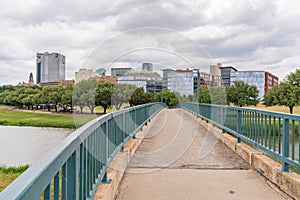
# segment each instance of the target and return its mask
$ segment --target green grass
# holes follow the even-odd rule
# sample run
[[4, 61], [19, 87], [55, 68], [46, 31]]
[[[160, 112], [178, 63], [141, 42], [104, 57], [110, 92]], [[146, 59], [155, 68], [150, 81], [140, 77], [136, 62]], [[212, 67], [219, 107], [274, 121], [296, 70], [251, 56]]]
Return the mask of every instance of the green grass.
[[[257, 109], [270, 111], [277, 112], [281, 112], [290, 114], [289, 113], [289, 108], [285, 106], [271, 106], [267, 107], [261, 103], [260, 103], [256, 106], [249, 106], [247, 107]], [[296, 106], [295, 108], [294, 106], [293, 114], [298, 114], [299, 116], [300, 112], [300, 106]]]
[[20, 175], [26, 170], [29, 168], [29, 165], [24, 165], [26, 166], [12, 167], [0, 167], [0, 193], [3, 190], [12, 182]]
[[86, 115], [76, 114], [76, 125], [74, 122], [73, 115], [71, 114], [63, 114], [49, 113], [49, 114], [29, 112], [15, 111], [9, 109], [9, 107], [0, 107], [0, 125], [21, 126], [45, 127], [51, 127], [68, 128], [75, 129], [76, 127], [81, 126], [96, 117], [95, 115]]

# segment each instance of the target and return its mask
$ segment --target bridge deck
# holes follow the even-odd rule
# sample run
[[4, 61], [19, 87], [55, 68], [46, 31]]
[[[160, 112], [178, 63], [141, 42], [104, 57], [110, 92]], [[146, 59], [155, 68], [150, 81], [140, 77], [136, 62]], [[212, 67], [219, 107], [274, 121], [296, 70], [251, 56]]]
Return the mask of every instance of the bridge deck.
[[207, 129], [201, 126], [189, 113], [179, 110], [163, 110], [154, 120], [147, 129], [144, 140], [129, 163], [117, 195], [117, 199], [124, 200], [151, 199], [254, 199], [286, 199], [286, 196], [272, 189], [263, 178], [249, 168], [248, 164], [211, 134], [207, 133]]

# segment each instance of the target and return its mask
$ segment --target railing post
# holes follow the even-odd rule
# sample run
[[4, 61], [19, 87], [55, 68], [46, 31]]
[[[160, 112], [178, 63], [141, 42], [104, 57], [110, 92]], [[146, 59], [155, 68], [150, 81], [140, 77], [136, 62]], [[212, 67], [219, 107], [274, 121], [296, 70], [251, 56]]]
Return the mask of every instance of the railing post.
[[136, 133], [135, 132], [137, 128], [138, 124], [137, 126], [137, 119], [136, 115], [137, 111], [136, 113], [136, 108], [134, 108], [134, 128], [133, 139], [136, 139], [136, 134], [135, 136]]
[[60, 199], [65, 200], [66, 200], [67, 196], [66, 198], [67, 179], [66, 181], [67, 177], [67, 164], [65, 163], [62, 167], [62, 198]]
[[261, 120], [260, 113], [256, 113], [258, 114], [258, 118], [257, 122], [258, 120], [257, 125], [257, 140], [260, 145], [261, 143]]
[[44, 200], [50, 200], [51, 198], [51, 190], [50, 183], [46, 188], [44, 192]]
[[[125, 115], [123, 112], [122, 116], [121, 129], [122, 139], [122, 143], [123, 143], [120, 151], [123, 152], [124, 152], [124, 147], [125, 141], [124, 143], [125, 139]], [[120, 127], [120, 124], [119, 125]]]
[[[109, 148], [109, 142], [110, 144], [109, 137], [109, 130], [108, 119], [105, 123], [106, 128], [105, 129], [106, 134], [105, 132], [105, 134], [106, 138], [105, 136], [106, 142], [106, 148], [105, 146], [106, 150], [105, 160], [106, 164], [105, 162], [105, 167], [103, 168], [107, 168], [108, 166], [107, 167], [108, 163], [108, 160], [110, 155], [108, 154], [110, 153]], [[105, 173], [101, 181], [102, 184], [108, 184], [112, 181], [111, 180], [107, 178], [107, 169], [106, 169]]]
[[237, 143], [240, 143], [241, 142], [241, 138], [239, 136], [241, 133], [242, 119], [242, 111], [239, 109], [238, 108], [237, 115], [237, 132], [238, 134], [237, 139]]
[[55, 175], [54, 180], [54, 200], [59, 200], [60, 188], [60, 172], [59, 172]]
[[67, 199], [72, 199], [77, 200], [78, 198], [78, 190], [77, 192], [78, 184], [78, 167], [77, 156], [78, 150], [74, 151], [70, 158], [68, 159], [67, 164]]
[[283, 134], [282, 151], [282, 171], [284, 172], [288, 172], [289, 170], [289, 165], [286, 161], [287, 158], [288, 160], [289, 154], [289, 119], [283, 118]]
[[225, 128], [224, 130], [225, 124], [225, 109], [227, 108], [223, 107], [222, 110], [222, 126], [223, 124], [222, 129], [222, 133], [225, 133]]

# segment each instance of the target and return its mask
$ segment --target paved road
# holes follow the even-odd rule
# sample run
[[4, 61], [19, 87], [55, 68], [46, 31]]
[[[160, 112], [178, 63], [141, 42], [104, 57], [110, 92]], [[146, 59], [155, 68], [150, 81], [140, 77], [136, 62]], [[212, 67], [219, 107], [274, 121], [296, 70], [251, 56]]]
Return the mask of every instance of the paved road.
[[279, 192], [272, 189], [262, 177], [249, 168], [248, 164], [211, 134], [203, 127], [188, 113], [179, 109], [168, 110], [166, 109], [160, 113], [146, 130], [145, 138], [135, 154], [130, 161], [126, 171], [117, 195], [117, 199], [124, 200], [171, 199], [189, 200], [194, 199], [261, 199], [266, 200], [286, 199], [286, 197]]

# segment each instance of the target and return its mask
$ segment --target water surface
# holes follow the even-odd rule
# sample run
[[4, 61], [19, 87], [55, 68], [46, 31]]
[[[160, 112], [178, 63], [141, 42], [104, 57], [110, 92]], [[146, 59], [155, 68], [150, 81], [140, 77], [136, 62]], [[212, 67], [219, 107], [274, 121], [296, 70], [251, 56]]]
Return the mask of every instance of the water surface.
[[6, 126], [0, 126], [0, 165], [11, 166], [16, 166], [34, 163], [37, 160], [44, 154], [61, 141], [73, 131], [68, 129], [54, 128], [48, 128], [28, 127]]

